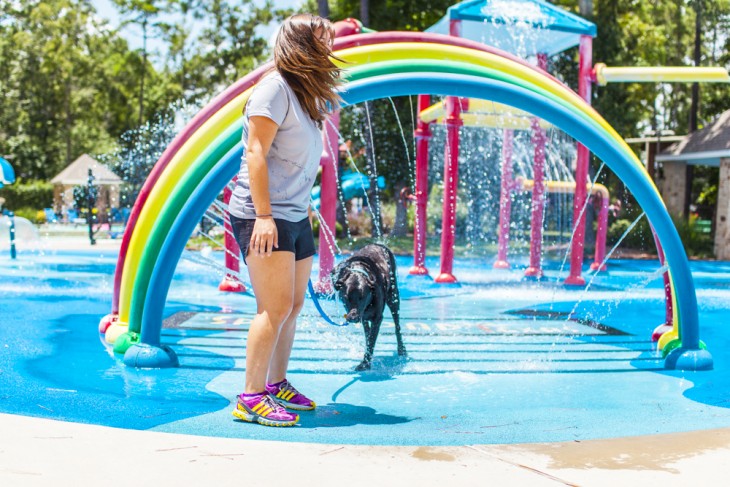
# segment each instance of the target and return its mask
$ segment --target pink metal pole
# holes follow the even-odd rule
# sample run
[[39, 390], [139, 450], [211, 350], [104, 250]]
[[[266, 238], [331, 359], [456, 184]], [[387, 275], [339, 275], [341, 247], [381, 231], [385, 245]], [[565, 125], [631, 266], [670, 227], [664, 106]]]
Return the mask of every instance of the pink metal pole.
[[[460, 117], [461, 109], [461, 101], [456, 97], [445, 97], [445, 109], [446, 115], [444, 120], [447, 130], [447, 140], [445, 152], [443, 203], [440, 274], [436, 277], [435, 282], [440, 283], [454, 283], [458, 280], [452, 274], [454, 254], [458, 176], [459, 128], [463, 123]], [[460, 37], [461, 31], [461, 21], [450, 19], [449, 24], [449, 35], [455, 37]]]
[[452, 275], [453, 267], [455, 236], [458, 177], [459, 129], [463, 122], [460, 117], [461, 109], [460, 100], [456, 97], [447, 97], [445, 101], [446, 116], [444, 122], [447, 129], [447, 143], [445, 149], [444, 185], [443, 198], [443, 212], [441, 246], [441, 272], [434, 282], [443, 283], [456, 283], [456, 278]]
[[545, 155], [545, 143], [546, 139], [544, 131], [539, 124], [539, 120], [535, 118], [532, 121], [533, 140], [534, 150], [532, 203], [531, 222], [530, 253], [529, 266], [524, 272], [525, 277], [538, 278], [542, 277], [543, 273], [541, 266], [541, 259], [543, 220], [545, 205], [545, 190], [544, 177]]
[[[577, 147], [577, 161], [575, 177], [576, 185], [575, 187], [573, 221], [574, 232], [571, 249], [569, 274], [565, 281], [565, 285], [585, 285], [585, 280], [582, 276], [583, 252], [585, 241], [585, 213], [581, 217], [581, 212], [587, 198], [586, 187], [588, 176], [589, 159], [590, 153], [586, 147], [578, 142]], [[591, 103], [592, 73], [592, 37], [583, 34], [580, 39], [579, 54], [579, 64], [578, 93], [586, 102]]]
[[600, 198], [600, 209], [597, 222], [597, 226], [594, 261], [589, 268], [593, 271], [606, 271], [606, 264], [602, 264], [606, 255], [606, 241], [608, 221], [609, 205], [609, 198], [605, 195], [598, 193], [596, 193], [594, 197]]
[[498, 237], [498, 252], [497, 259], [493, 266], [496, 269], [509, 269], [510, 265], [507, 260], [507, 256], [509, 241], [509, 233], [511, 214], [511, 197], [513, 181], [512, 182], [513, 170], [512, 166], [513, 144], [514, 131], [506, 128], [503, 133], [500, 204], [499, 232]]
[[[414, 228], [414, 263], [409, 272], [410, 275], [429, 275], [428, 270], [425, 265], [426, 243], [426, 217], [428, 193], [428, 146], [431, 135], [430, 124], [422, 121], [419, 116], [414, 134], [416, 141], [416, 167], [415, 194], [416, 202]], [[418, 114], [430, 106], [431, 100], [430, 95], [418, 95]]]
[[[541, 266], [541, 255], [543, 232], [543, 223], [545, 207], [545, 188], [544, 177], [545, 155], [545, 145], [546, 141], [545, 132], [539, 124], [539, 119], [535, 118], [532, 122], [534, 153], [533, 169], [534, 173], [533, 180], [531, 228], [529, 267], [525, 271], [525, 277], [541, 278], [543, 274]], [[538, 68], [547, 71], [547, 55], [543, 53], [537, 53]]]
[[449, 35], [452, 36], [457, 37], [461, 37], [461, 20], [456, 20], [450, 19], [449, 24]]
[[[657, 342], [663, 334], [673, 329], [674, 316], [673, 315], [673, 301], [672, 290], [668, 271], [665, 271], [663, 275], [664, 288], [665, 292], [665, 322], [655, 328], [652, 334], [652, 341]], [[655, 232], [653, 227], [651, 227], [661, 266], [664, 266], [666, 262], [664, 253], [660, 242]]]
[[[219, 285], [219, 290], [225, 292], [235, 292], [239, 293], [246, 292], [246, 286], [237, 278], [240, 268], [239, 258], [240, 254], [240, 249], [234, 236], [228, 212], [224, 212], [224, 235], [225, 255], [224, 259], [226, 268], [228, 271]], [[223, 191], [224, 199], [224, 203], [228, 206], [232, 192], [227, 184]]]
[[329, 121], [325, 121], [325, 130], [323, 134], [323, 152], [320, 162], [322, 167], [320, 199], [321, 203], [319, 211], [320, 215], [319, 248], [319, 279], [315, 286], [316, 292], [328, 293], [332, 291], [329, 276], [334, 267], [335, 255], [335, 246], [336, 210], [338, 201], [337, 192], [338, 167], [337, 163], [338, 147], [339, 111], [335, 111], [331, 116]]

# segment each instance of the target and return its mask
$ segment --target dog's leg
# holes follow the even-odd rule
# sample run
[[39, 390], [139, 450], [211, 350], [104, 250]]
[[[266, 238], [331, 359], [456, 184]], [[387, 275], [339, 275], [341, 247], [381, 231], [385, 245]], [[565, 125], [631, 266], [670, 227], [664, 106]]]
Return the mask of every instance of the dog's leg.
[[394, 285], [387, 302], [388, 308], [390, 309], [393, 319], [395, 327], [395, 332], [397, 343], [397, 352], [399, 356], [406, 356], [407, 354], [402, 338], [399, 320], [399, 315], [400, 299], [397, 284], [394, 279]]
[[406, 349], [403, 342], [401, 333], [401, 329], [399, 321], [399, 311], [396, 306], [395, 311], [391, 311], [394, 320], [395, 328], [395, 332], [397, 343], [397, 352], [399, 356], [406, 356], [407, 354]]
[[363, 326], [365, 338], [365, 351], [364, 356], [362, 361], [354, 370], [359, 371], [369, 370], [371, 367], [371, 363], [373, 352], [374, 347], [374, 343], [371, 344], [372, 334], [372, 329], [370, 321], [362, 321]]

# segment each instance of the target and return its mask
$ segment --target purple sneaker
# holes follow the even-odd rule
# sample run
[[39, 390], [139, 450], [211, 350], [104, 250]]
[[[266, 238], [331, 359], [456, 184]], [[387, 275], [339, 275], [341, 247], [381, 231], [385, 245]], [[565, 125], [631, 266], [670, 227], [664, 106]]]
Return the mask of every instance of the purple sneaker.
[[315, 402], [305, 396], [290, 384], [288, 380], [284, 379], [283, 381], [273, 384], [266, 384], [266, 391], [285, 407], [290, 409], [306, 411], [307, 410], [313, 410], [316, 406]]
[[267, 426], [294, 426], [298, 421], [300, 416], [289, 412], [266, 392], [260, 394], [250, 395], [240, 394], [238, 398], [236, 409], [232, 412], [233, 416], [244, 421], [255, 422]]

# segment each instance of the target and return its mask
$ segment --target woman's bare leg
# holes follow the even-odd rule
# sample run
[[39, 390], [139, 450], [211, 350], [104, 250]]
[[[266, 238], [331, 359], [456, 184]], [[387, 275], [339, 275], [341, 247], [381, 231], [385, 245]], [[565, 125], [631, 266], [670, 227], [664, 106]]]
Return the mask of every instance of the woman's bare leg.
[[258, 257], [249, 253], [247, 260], [249, 272], [257, 303], [257, 313], [251, 322], [247, 340], [246, 355], [246, 375], [244, 392], [250, 394], [264, 391], [268, 372], [273, 354], [282, 326], [291, 314], [294, 301], [295, 279], [295, 258], [293, 252], [278, 251], [267, 257]]
[[295, 262], [294, 296], [291, 313], [281, 328], [277, 343], [274, 349], [273, 356], [270, 364], [268, 378], [268, 383], [276, 383], [285, 379], [290, 357], [296, 329], [296, 321], [304, 302], [306, 289], [310, 278], [313, 258], [309, 257]]

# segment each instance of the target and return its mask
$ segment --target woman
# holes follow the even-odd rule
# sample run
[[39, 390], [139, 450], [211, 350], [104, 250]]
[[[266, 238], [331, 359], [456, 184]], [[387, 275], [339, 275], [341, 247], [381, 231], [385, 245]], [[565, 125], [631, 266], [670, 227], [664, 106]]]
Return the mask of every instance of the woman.
[[258, 82], [246, 105], [243, 127], [244, 154], [236, 186], [229, 204], [232, 226], [248, 268], [257, 304], [257, 313], [251, 323], [247, 340], [245, 387], [232, 414], [237, 418], [270, 426], [292, 426], [299, 420], [298, 414], [286, 410], [312, 410], [317, 405], [287, 382], [286, 376], [298, 315], [302, 307], [315, 251], [310, 221], [308, 217], [310, 194], [318, 169], [322, 148], [321, 129], [329, 107], [338, 107], [340, 99], [337, 93], [340, 71], [330, 59], [335, 30], [328, 20], [308, 14], [299, 14], [285, 20], [278, 34], [274, 51], [274, 68]]

